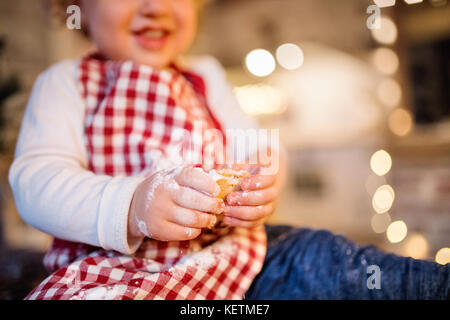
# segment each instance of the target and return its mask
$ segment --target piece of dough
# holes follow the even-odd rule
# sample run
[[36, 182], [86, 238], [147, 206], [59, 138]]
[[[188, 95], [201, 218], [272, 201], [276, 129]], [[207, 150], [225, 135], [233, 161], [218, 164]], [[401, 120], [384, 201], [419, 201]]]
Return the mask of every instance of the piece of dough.
[[[210, 176], [214, 179], [219, 186], [221, 190], [220, 194], [216, 197], [225, 201], [228, 194], [236, 190], [240, 190], [240, 185], [243, 179], [249, 177], [250, 173], [244, 170], [237, 171], [230, 169], [224, 169], [220, 170], [212, 170], [209, 172]], [[221, 215], [217, 215], [217, 222], [213, 228], [226, 227], [222, 222], [223, 218], [223, 214], [219, 214]]]

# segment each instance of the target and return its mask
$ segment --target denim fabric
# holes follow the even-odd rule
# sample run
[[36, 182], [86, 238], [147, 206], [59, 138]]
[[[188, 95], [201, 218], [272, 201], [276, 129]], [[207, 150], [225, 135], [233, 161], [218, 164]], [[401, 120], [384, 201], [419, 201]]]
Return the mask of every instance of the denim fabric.
[[[342, 236], [334, 235], [327, 231], [321, 230], [299, 229], [287, 226], [266, 226], [268, 237], [268, 251], [263, 268], [244, 297], [249, 300], [264, 299], [450, 299], [450, 263], [444, 266], [433, 262], [413, 259], [384, 253], [373, 246], [359, 246]], [[367, 266], [376, 265], [381, 269], [380, 289], [368, 289], [367, 280], [373, 273], [367, 273]]]

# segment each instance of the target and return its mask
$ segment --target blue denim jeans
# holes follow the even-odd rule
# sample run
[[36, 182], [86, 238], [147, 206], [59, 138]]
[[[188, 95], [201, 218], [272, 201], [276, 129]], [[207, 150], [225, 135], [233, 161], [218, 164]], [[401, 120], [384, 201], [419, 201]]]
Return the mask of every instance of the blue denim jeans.
[[[327, 231], [321, 230], [299, 229], [287, 226], [266, 226], [268, 238], [268, 250], [263, 269], [254, 281], [245, 296], [247, 300], [268, 299], [445, 299], [450, 299], [450, 263], [444, 266], [433, 262], [407, 258], [385, 253], [373, 246], [359, 246], [342, 236], [334, 235]], [[366, 270], [371, 265], [379, 266], [379, 281], [377, 286], [374, 279], [369, 279], [375, 272]], [[368, 285], [368, 281], [373, 285]]]

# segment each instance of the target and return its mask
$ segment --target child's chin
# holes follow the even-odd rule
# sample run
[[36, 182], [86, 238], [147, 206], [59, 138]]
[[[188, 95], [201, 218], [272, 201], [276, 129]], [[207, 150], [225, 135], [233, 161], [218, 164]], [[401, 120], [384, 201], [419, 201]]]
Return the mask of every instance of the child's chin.
[[130, 60], [138, 64], [148, 65], [149, 66], [162, 69], [168, 67], [170, 64], [172, 60], [170, 55], [167, 55], [164, 51], [158, 52], [152, 52], [147, 50], [143, 50], [141, 49], [139, 53], [135, 54], [132, 55], [129, 60]]

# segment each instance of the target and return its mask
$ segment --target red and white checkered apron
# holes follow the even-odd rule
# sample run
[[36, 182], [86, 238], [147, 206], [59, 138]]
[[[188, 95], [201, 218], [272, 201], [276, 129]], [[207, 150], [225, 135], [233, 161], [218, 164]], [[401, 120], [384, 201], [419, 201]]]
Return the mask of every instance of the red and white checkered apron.
[[[251, 229], [241, 228], [226, 228], [216, 232], [205, 231], [195, 240], [164, 242], [146, 238], [135, 254], [127, 255], [90, 246], [56, 239], [44, 260], [44, 264], [53, 273], [28, 295], [25, 299], [241, 299], [262, 267], [266, 251], [266, 236], [263, 226]], [[129, 62], [110, 62], [94, 54], [81, 60], [79, 71], [80, 88], [85, 99], [86, 108], [85, 127], [85, 139], [89, 162], [89, 169], [97, 174], [118, 175], [139, 175], [148, 176], [163, 167], [173, 165], [167, 150], [171, 143], [171, 131], [178, 129], [193, 130], [193, 121], [202, 121], [204, 127], [221, 129], [206, 105], [205, 88], [202, 78], [193, 73], [181, 71], [175, 67], [169, 70], [159, 70]]]

